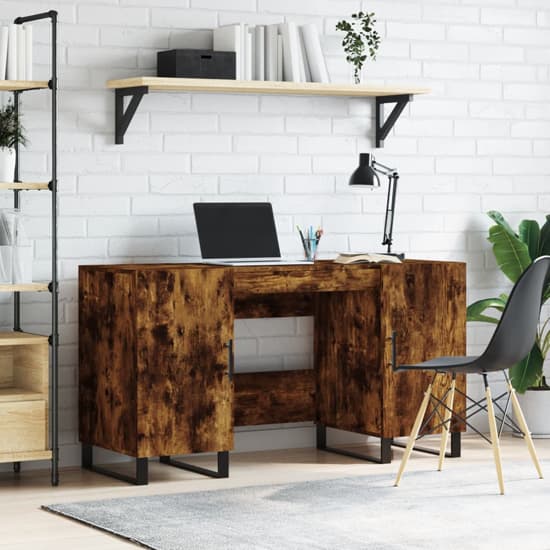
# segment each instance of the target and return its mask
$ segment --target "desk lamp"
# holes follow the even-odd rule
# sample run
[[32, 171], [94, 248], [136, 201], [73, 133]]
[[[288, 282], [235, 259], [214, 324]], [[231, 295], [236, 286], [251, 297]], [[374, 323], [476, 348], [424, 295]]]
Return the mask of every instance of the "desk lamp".
[[396, 254], [391, 252], [394, 217], [397, 188], [399, 177], [397, 170], [384, 165], [376, 161], [373, 155], [361, 153], [359, 166], [352, 175], [349, 181], [349, 186], [376, 186], [380, 187], [380, 181], [379, 174], [388, 177], [389, 182], [384, 227], [384, 235], [382, 244], [387, 246], [387, 254], [397, 256], [403, 259], [403, 254]]

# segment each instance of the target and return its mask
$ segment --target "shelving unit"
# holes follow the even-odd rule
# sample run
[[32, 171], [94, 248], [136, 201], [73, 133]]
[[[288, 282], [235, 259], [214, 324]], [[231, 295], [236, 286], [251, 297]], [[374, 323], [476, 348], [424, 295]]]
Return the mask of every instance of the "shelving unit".
[[[15, 472], [19, 472], [22, 462], [36, 460], [51, 460], [51, 484], [58, 485], [58, 288], [57, 265], [57, 11], [52, 11], [16, 18], [13, 23], [20, 24], [49, 19], [51, 23], [51, 79], [47, 81], [36, 81], [6, 80], [0, 81], [0, 91], [13, 93], [15, 109], [19, 113], [21, 93], [35, 90], [49, 90], [51, 94], [52, 133], [51, 138], [51, 178], [49, 182], [20, 182], [19, 144], [15, 145], [17, 162], [15, 172], [15, 183], [0, 182], [0, 190], [13, 191], [13, 208], [21, 208], [20, 194], [24, 191], [51, 191], [52, 258], [50, 282], [0, 284], [0, 292], [14, 293], [13, 332], [0, 332], [0, 463], [13, 462]], [[51, 334], [47, 336], [24, 332], [21, 326], [21, 295], [25, 292], [51, 292]]]
[[[416, 95], [430, 93], [428, 88], [415, 88], [337, 84], [306, 83], [209, 79], [170, 78], [162, 77], [135, 77], [108, 81], [107, 88], [115, 90], [115, 143], [122, 144], [129, 125], [144, 95], [150, 92], [196, 92], [285, 95], [359, 97], [376, 98], [376, 147], [382, 147], [384, 141], [406, 106]], [[385, 120], [383, 110], [384, 104], [395, 104], [393, 110]], [[124, 98], [129, 96], [130, 100], [126, 110], [124, 104]]]

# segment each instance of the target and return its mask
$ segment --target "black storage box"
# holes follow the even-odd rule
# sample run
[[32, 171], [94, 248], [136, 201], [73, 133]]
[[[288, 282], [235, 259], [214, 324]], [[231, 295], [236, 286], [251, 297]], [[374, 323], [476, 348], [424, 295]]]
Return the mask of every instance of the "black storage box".
[[236, 79], [236, 56], [235, 52], [222, 52], [210, 50], [184, 49], [168, 50], [157, 53], [157, 76], [164, 77], [196, 78], [219, 79]]

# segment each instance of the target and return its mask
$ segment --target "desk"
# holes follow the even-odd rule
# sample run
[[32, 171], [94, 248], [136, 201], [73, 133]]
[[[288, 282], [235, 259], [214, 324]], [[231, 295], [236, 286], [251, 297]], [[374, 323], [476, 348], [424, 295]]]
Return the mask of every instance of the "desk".
[[[343, 266], [326, 260], [307, 265], [231, 267], [194, 264], [167, 264], [80, 266], [79, 277], [79, 434], [83, 447], [83, 466], [93, 469], [92, 447], [96, 446], [136, 458], [136, 478], [124, 478], [135, 483], [147, 483], [147, 459], [159, 456], [164, 463], [187, 468], [185, 463], [173, 461], [172, 456], [206, 452], [218, 452], [218, 471], [190, 468], [213, 476], [228, 476], [228, 452], [233, 448], [233, 426], [309, 421], [317, 422], [318, 448], [326, 448], [326, 427], [379, 437], [382, 443], [379, 463], [391, 460], [391, 439], [409, 434], [429, 376], [419, 371], [394, 375], [391, 365], [391, 334], [397, 332], [398, 363], [418, 362], [435, 355], [465, 355], [465, 263], [408, 260], [402, 264], [364, 264]], [[310, 370], [234, 374], [232, 346], [234, 318], [314, 316], [314, 368]], [[452, 427], [454, 454], [459, 454], [460, 432], [466, 428], [456, 421]], [[455, 398], [455, 409], [464, 412], [464, 398]], [[458, 387], [465, 392], [465, 377], [458, 377]], [[443, 380], [435, 395], [442, 395]]]

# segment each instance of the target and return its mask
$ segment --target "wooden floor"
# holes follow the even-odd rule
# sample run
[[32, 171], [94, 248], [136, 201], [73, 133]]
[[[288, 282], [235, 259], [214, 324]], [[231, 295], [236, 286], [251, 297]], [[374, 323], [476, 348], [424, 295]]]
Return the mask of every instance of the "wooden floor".
[[[136, 487], [96, 474], [75, 469], [66, 469], [61, 472], [61, 485], [56, 488], [50, 487], [47, 472], [27, 472], [23, 471], [19, 476], [9, 473], [0, 473], [0, 550], [32, 550], [52, 549], [107, 550], [137, 547], [118, 538], [41, 510], [42, 504], [180, 492], [299, 481], [329, 478], [396, 473], [402, 453], [401, 449], [394, 449], [394, 463], [387, 465], [377, 465], [310, 449], [233, 454], [231, 458], [231, 478], [223, 480], [215, 480], [152, 462], [150, 466], [150, 485], [143, 487]], [[446, 460], [445, 469], [464, 468], [467, 476], [467, 469], [480, 464], [492, 464], [492, 449], [478, 437], [467, 436], [463, 438], [463, 458]], [[507, 463], [520, 460], [530, 461], [528, 452], [522, 440], [505, 435], [502, 440], [503, 468], [506, 477]], [[428, 470], [437, 468], [437, 457], [413, 452], [408, 469]], [[535, 440], [541, 460], [550, 460], [550, 440]]]

